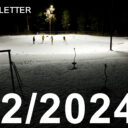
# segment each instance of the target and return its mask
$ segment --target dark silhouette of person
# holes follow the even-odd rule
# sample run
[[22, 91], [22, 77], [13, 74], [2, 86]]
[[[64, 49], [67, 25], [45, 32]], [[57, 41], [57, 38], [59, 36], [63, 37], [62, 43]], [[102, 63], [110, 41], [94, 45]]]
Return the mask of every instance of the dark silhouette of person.
[[35, 36], [33, 36], [33, 44], [35, 44]]
[[51, 36], [51, 43], [53, 46], [53, 36]]
[[64, 36], [63, 35], [63, 40], [66, 41], [66, 37]]

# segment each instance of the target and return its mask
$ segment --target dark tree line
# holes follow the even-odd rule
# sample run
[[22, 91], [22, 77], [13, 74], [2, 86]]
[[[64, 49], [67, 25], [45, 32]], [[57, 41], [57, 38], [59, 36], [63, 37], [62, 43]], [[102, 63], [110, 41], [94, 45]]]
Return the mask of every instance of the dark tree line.
[[[127, 2], [119, 0], [100, 0], [96, 1], [92, 0], [85, 0], [85, 2], [82, 0], [77, 1], [71, 0], [58, 1], [58, 0], [55, 1], [51, 0], [43, 1], [42, 5], [40, 0], [32, 1], [29, 0], [28, 2], [23, 5], [28, 5], [32, 7], [32, 14], [30, 15], [0, 15], [0, 34], [8, 34], [12, 33], [13, 34], [17, 33], [45, 32], [43, 31], [48, 32], [49, 30], [49, 25], [45, 20], [46, 17], [43, 14], [48, 6], [53, 3], [56, 9], [55, 11], [56, 21], [52, 23], [52, 32], [70, 32], [93, 33], [110, 34], [110, 32], [117, 35], [128, 35], [128, 13]], [[20, 1], [21, 0], [18, 0], [19, 2], [10, 2], [6, 0], [0, 0], [5, 2], [2, 3], [0, 3], [0, 4], [4, 6], [4, 3], [7, 5], [7, 3], [14, 5], [14, 3], [21, 5], [25, 0]], [[12, 0], [12, 1], [16, 1], [17, 0]]]

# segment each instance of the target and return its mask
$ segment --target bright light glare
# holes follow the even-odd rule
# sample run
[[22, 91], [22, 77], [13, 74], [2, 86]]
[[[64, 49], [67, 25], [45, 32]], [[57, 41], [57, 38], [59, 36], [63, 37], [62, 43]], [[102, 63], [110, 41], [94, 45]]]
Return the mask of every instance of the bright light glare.
[[52, 5], [51, 4], [49, 9], [52, 14], [55, 10], [54, 6]]
[[53, 8], [53, 5], [50, 5], [50, 8]]

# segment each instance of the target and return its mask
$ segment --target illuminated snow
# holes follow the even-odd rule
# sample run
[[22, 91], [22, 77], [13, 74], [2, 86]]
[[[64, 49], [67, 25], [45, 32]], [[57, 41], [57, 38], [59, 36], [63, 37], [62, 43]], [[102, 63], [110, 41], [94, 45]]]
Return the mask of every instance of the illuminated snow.
[[[46, 35], [45, 36], [45, 40], [43, 45], [42, 43], [42, 39], [41, 35], [35, 35], [36, 40], [36, 44], [34, 46], [32, 41], [33, 35], [28, 35], [30, 36], [6, 36], [0, 37], [0, 48], [1, 50], [6, 49], [11, 49], [13, 54], [73, 54], [73, 48], [76, 48], [77, 54], [96, 53], [105, 53], [109, 51], [109, 46], [110, 38], [108, 37], [99, 36], [81, 35], [53, 35], [54, 40], [54, 44], [52, 46], [51, 43], [50, 36]], [[116, 51], [128, 51], [128, 42], [127, 38], [123, 37], [114, 37], [113, 40], [113, 49]], [[63, 40], [63, 36], [65, 36], [67, 41], [65, 43]]]
[[[91, 96], [95, 93], [100, 93], [102, 88], [104, 87], [105, 76], [104, 73], [104, 65], [107, 64], [107, 75], [108, 77], [107, 86], [109, 90], [107, 93], [111, 99], [111, 103], [114, 106], [120, 102], [124, 96], [128, 91], [128, 54], [128, 41], [126, 37], [113, 37], [113, 50], [115, 51], [109, 52], [109, 44], [110, 38], [108, 37], [97, 36], [83, 35], [65, 35], [67, 42], [63, 42], [63, 35], [54, 35], [54, 45], [51, 46], [50, 37], [45, 38], [44, 44], [42, 44], [42, 39], [41, 35], [36, 35], [36, 43], [34, 46], [32, 41], [33, 35], [27, 36], [0, 36], [0, 50], [8, 49], [12, 49], [12, 59], [15, 63], [17, 67], [23, 83], [23, 91], [26, 99], [22, 101], [29, 104], [32, 92], [38, 92], [39, 99], [43, 94], [48, 93], [56, 93], [61, 99], [62, 106], [64, 105], [65, 99], [69, 94], [74, 93], [79, 93], [83, 95], [88, 104], [86, 106], [87, 111], [86, 118], [88, 113], [90, 118], [95, 107], [90, 107], [89, 103]], [[0, 54], [0, 95], [1, 99], [5, 94], [12, 92], [11, 82], [9, 68], [8, 59], [6, 54]], [[45, 110], [41, 108], [44, 107], [37, 102], [36, 110], [34, 113], [34, 118], [33, 116], [32, 127], [39, 127], [35, 125], [40, 123], [37, 117], [41, 117]], [[7, 109], [3, 103], [0, 106], [0, 119], [11, 107], [7, 105]], [[74, 48], [76, 48], [77, 55], [76, 58], [77, 65], [78, 70], [71, 70], [73, 66], [72, 64], [74, 57]], [[28, 110], [28, 105], [22, 105], [23, 113], [21, 110], [21, 115], [25, 116], [25, 110]], [[15, 79], [16, 89], [17, 93], [19, 93], [18, 85]], [[59, 109], [59, 118], [62, 114], [63, 110]], [[21, 124], [18, 128], [24, 128]], [[67, 125], [63, 127], [68, 127]], [[119, 124], [115, 122], [115, 124]]]

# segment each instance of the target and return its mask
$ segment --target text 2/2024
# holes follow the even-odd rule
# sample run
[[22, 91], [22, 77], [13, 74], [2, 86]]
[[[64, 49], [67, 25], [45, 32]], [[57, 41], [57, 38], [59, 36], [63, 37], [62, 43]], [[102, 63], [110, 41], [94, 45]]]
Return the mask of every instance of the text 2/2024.
[[[65, 116], [68, 122], [72, 124], [77, 124], [81, 123], [86, 115], [86, 107], [84, 99], [80, 94], [76, 93], [73, 93], [68, 96], [67, 97], [65, 103]], [[51, 99], [52, 101], [53, 99], [53, 104], [50, 108], [50, 109], [45, 112], [42, 116], [39, 122], [41, 124], [60, 124], [61, 122], [60, 118], [58, 117], [51, 117], [57, 110], [60, 105], [60, 99], [57, 94], [51, 93], [47, 93], [42, 96], [40, 100], [40, 103], [47, 103], [47, 100]], [[110, 117], [101, 117], [104, 113], [105, 112], [106, 112], [110, 105], [110, 98], [105, 94], [101, 93], [97, 93], [92, 96], [90, 100], [90, 103], [96, 103], [98, 99], [99, 99], [103, 100], [103, 104], [92, 116], [90, 120], [90, 124], [110, 124], [111, 122], [111, 121]], [[9, 93], [4, 96], [2, 100], [2, 103], [8, 103], [10, 99], [11, 100], [15, 100], [15, 103], [13, 107], [6, 113], [2, 119], [1, 124], [22, 124], [22, 118], [20, 117], [13, 117], [13, 116], [20, 108], [22, 104], [22, 98], [17, 94], [13, 93]], [[128, 94], [126, 94], [126, 95], [117, 108], [113, 113], [115, 118], [126, 118], [126, 123], [128, 123]], [[32, 118], [35, 105], [37, 97], [37, 93], [32, 93], [31, 99], [26, 117], [25, 124], [31, 124], [31, 120]], [[73, 101], [74, 99], [77, 100], [78, 105], [78, 109], [77, 116], [76, 118], [73, 117], [72, 112]], [[122, 112], [122, 111], [125, 106], [126, 104], [126, 112]]]

